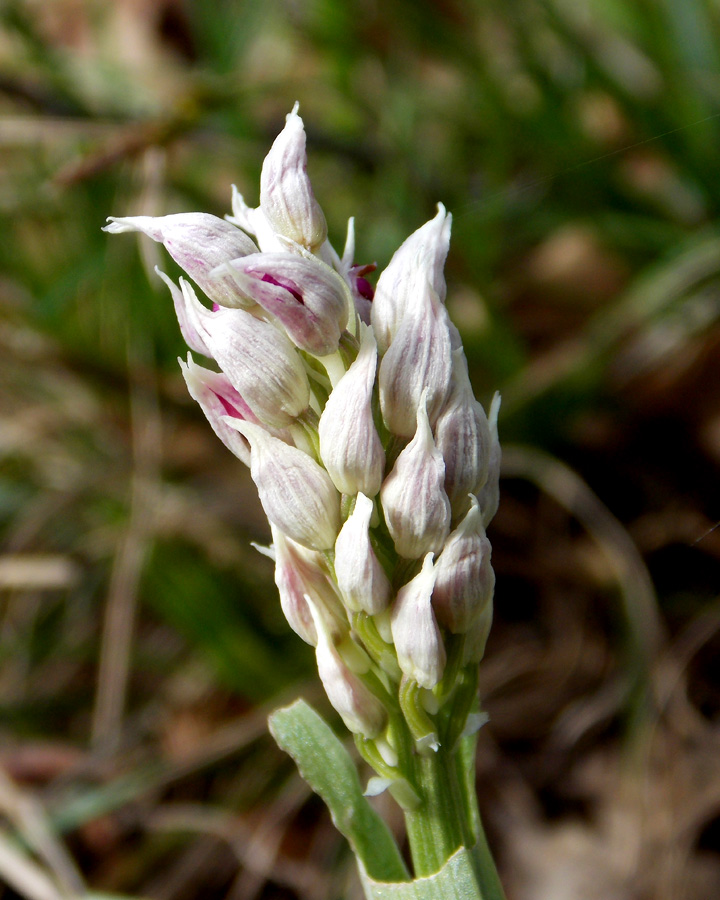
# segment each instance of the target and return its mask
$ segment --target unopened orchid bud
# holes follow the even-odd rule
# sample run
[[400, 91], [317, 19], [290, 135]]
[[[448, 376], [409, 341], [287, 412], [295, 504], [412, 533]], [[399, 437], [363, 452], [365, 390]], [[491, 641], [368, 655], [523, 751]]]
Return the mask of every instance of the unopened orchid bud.
[[310, 599], [309, 605], [314, 621], [317, 634], [316, 656], [319, 675], [331, 705], [338, 712], [349, 731], [369, 739], [375, 738], [382, 732], [387, 720], [387, 712], [379, 699], [372, 694], [359, 677], [347, 666], [335, 645], [322, 617]]
[[225, 374], [259, 420], [268, 426], [282, 428], [294, 421], [297, 416], [307, 408], [310, 397], [309, 383], [303, 363], [295, 348], [288, 338], [272, 325], [241, 309], [222, 309], [212, 312], [200, 303], [190, 285], [181, 278], [180, 284], [184, 303], [184, 319], [206, 346]]
[[163, 244], [170, 255], [205, 293], [212, 302], [229, 307], [252, 306], [253, 302], [241, 293], [233, 278], [228, 274], [221, 274], [219, 278], [211, 274], [217, 267], [234, 259], [257, 252], [257, 247], [249, 236], [229, 222], [212, 215], [203, 213], [188, 213], [156, 217], [143, 216], [127, 217], [109, 217], [110, 224], [103, 229], [111, 233], [138, 231]]
[[304, 452], [270, 435], [260, 426], [228, 417], [226, 422], [246, 437], [251, 445], [251, 475], [256, 485], [263, 508], [269, 520], [291, 538], [306, 547], [316, 550], [327, 550], [333, 547], [340, 528], [340, 497], [325, 470]]
[[353, 511], [342, 527], [335, 544], [335, 570], [338, 584], [347, 608], [353, 612], [365, 612], [370, 615], [375, 615], [383, 611], [389, 604], [391, 593], [391, 585], [372, 547], [369, 534], [370, 520], [373, 513], [374, 502], [362, 493], [358, 493]]
[[397, 653], [399, 665], [403, 673], [425, 688], [433, 689], [442, 677], [446, 661], [446, 654], [442, 638], [431, 604], [431, 597], [436, 577], [431, 553], [427, 553], [421, 571], [408, 583], [399, 590], [393, 607], [391, 623], [393, 640]]
[[333, 638], [339, 638], [343, 631], [347, 631], [347, 622], [343, 623], [342, 604], [321, 563], [321, 555], [307, 549], [288, 538], [277, 526], [271, 525], [275, 562], [275, 582], [278, 588], [282, 610], [290, 626], [306, 643], [316, 646], [318, 641], [316, 627], [308, 602], [309, 597]]
[[360, 350], [355, 360], [334, 388], [327, 401], [319, 422], [320, 453], [323, 463], [335, 485], [342, 493], [354, 495], [361, 492], [372, 498], [380, 490], [385, 466], [385, 454], [372, 416], [372, 396], [377, 360], [376, 345], [371, 328], [364, 327]]
[[275, 140], [262, 165], [260, 191], [260, 208], [276, 233], [311, 250], [318, 248], [327, 238], [327, 227], [324, 215], [315, 198], [307, 172], [306, 137], [302, 119], [297, 113], [298, 103], [287, 117], [285, 127]]
[[425, 405], [426, 394], [424, 391], [416, 415], [416, 432], [414, 438], [399, 455], [391, 472], [385, 480], [380, 491], [381, 502], [387, 526], [399, 556], [411, 559], [420, 558], [430, 551], [440, 552], [448, 533], [451, 520], [450, 504], [444, 489], [445, 466], [442, 456], [435, 446]]
[[488, 603], [473, 621], [465, 636], [463, 660], [463, 665], [477, 665], [483, 658], [493, 619], [493, 603]]
[[339, 274], [318, 259], [287, 252], [254, 254], [235, 260], [228, 266], [241, 291], [278, 319], [293, 342], [300, 348], [316, 356], [325, 356], [337, 350], [341, 334], [347, 324], [351, 301], [347, 286]]
[[501, 399], [498, 392], [493, 397], [488, 417], [490, 434], [489, 462], [487, 479], [483, 487], [477, 494], [485, 528], [487, 528], [497, 511], [499, 504], [500, 489], [499, 484], [502, 452], [498, 436], [498, 429], [497, 425]]
[[435, 565], [436, 577], [432, 600], [433, 607], [438, 622], [454, 634], [462, 634], [469, 631], [474, 620], [485, 607], [492, 602], [495, 578], [491, 563], [491, 545], [486, 536], [477, 499], [472, 496], [472, 507], [460, 524], [449, 536]]
[[431, 424], [435, 422], [449, 391], [452, 371], [451, 343], [447, 312], [431, 284], [427, 281], [419, 290], [413, 307], [407, 312], [391, 345], [381, 361], [378, 378], [380, 403], [383, 418], [389, 430], [396, 435], [410, 438], [415, 430], [415, 413], [423, 390], [427, 390], [427, 409]]
[[445, 486], [454, 516], [459, 515], [467, 509], [467, 494], [474, 494], [481, 489], [487, 478], [491, 441], [487, 417], [483, 408], [474, 397], [468, 374], [466, 358], [461, 348], [453, 352], [453, 372], [450, 392], [436, 422], [434, 431], [436, 445], [442, 454], [445, 462]]
[[446, 289], [443, 269], [448, 250], [452, 217], [446, 211], [442, 204], [438, 204], [438, 212], [436, 216], [407, 238], [393, 256], [389, 264], [379, 277], [371, 310], [371, 318], [381, 356], [385, 352], [394, 339], [404, 318], [415, 306], [419, 292], [425, 289], [427, 282], [431, 285], [440, 302], [444, 302]]
[[258, 421], [241, 396], [223, 373], [218, 373], [197, 365], [188, 353], [187, 363], [179, 361], [188, 390], [193, 399], [198, 403], [215, 433], [230, 451], [249, 467], [250, 455], [249, 445], [244, 437], [228, 425], [225, 419], [229, 416], [254, 422]]

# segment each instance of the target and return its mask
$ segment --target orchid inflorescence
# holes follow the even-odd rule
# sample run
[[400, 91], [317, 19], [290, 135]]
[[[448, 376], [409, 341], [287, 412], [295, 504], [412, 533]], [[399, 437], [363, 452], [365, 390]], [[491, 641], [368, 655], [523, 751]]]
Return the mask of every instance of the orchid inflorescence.
[[386, 787], [407, 810], [422, 801], [411, 759], [451, 749], [482, 720], [475, 708], [478, 668], [491, 624], [494, 577], [485, 529], [497, 509], [500, 454], [496, 425], [499, 402], [495, 397], [488, 416], [474, 397], [460, 336], [447, 315], [443, 269], [449, 245], [451, 217], [443, 208], [403, 243], [379, 278], [374, 293], [366, 276], [376, 267], [355, 265], [352, 219], [342, 257], [329, 244], [325, 216], [316, 200], [306, 170], [306, 136], [296, 105], [263, 163], [259, 207], [252, 209], [234, 188], [231, 215], [224, 220], [205, 213], [110, 218], [107, 232], [139, 231], [160, 242], [211, 303], [205, 306], [189, 281], [158, 273], [170, 289], [183, 336], [190, 350], [215, 361], [218, 371], [203, 367], [189, 357], [180, 363], [189, 390], [222, 442], [249, 467], [271, 527], [275, 577], [284, 614], [297, 635], [315, 647], [319, 674], [329, 699], [378, 775], [369, 786], [370, 793]]

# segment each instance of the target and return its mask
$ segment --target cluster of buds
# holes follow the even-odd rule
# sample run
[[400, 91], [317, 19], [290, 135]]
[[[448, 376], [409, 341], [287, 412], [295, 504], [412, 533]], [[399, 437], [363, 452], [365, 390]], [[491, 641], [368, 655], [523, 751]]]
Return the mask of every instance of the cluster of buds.
[[494, 577], [485, 529], [497, 508], [500, 453], [496, 425], [499, 399], [494, 400], [488, 417], [473, 395], [460, 336], [446, 313], [444, 268], [452, 219], [443, 208], [403, 243], [379, 277], [375, 292], [365, 277], [375, 267], [355, 265], [352, 219], [342, 257], [328, 243], [326, 221], [307, 176], [305, 131], [295, 107], [263, 163], [259, 207], [251, 209], [234, 189], [231, 215], [224, 220], [203, 213], [109, 219], [108, 232], [139, 231], [160, 242], [210, 302], [200, 301], [190, 281], [161, 276], [170, 288], [182, 333], [191, 350], [214, 361], [216, 370], [198, 365], [190, 355], [180, 364], [189, 390], [221, 441], [249, 467], [273, 534], [272, 554], [283, 613], [297, 634], [316, 649], [318, 670], [329, 699], [382, 779], [405, 804], [413, 801], [406, 757], [452, 746], [472, 724], [477, 664], [483, 655], [492, 616]]

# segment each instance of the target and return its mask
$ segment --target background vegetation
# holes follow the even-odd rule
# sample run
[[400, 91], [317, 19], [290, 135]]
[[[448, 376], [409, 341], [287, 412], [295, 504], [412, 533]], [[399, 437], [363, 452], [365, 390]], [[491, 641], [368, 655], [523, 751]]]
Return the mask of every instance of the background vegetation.
[[481, 735], [477, 778], [483, 810], [511, 900], [702, 900], [720, 893], [720, 604], [720, 489], [720, 5], [714, 0], [131, 0], [3, 0], [0, 7], [0, 864], [0, 897], [55, 900], [91, 890], [168, 900], [357, 897], [351, 863], [323, 813], [266, 734], [266, 711], [299, 693], [326, 709], [312, 678], [313, 656], [281, 621], [269, 564], [248, 545], [268, 537], [247, 471], [220, 445], [186, 395], [175, 358], [185, 352], [167, 294], [151, 267], [176, 271], [157, 246], [101, 233], [106, 214], [229, 211], [231, 182], [254, 204], [261, 161], [295, 99], [309, 133], [310, 171], [336, 246], [342, 246], [347, 216], [356, 215], [359, 261], [386, 264], [398, 243], [444, 203], [454, 213], [448, 304], [464, 338], [478, 397], [504, 393], [501, 435], [506, 447], [502, 505], [491, 531], [497, 577], [496, 624], [481, 671], [483, 701], [492, 719]]

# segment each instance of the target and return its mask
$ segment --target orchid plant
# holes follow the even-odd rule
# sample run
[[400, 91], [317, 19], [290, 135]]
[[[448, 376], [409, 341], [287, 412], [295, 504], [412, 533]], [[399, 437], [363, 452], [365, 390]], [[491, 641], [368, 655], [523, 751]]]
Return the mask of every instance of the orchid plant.
[[[374, 773], [363, 791], [354, 762], [329, 726], [302, 700], [271, 715], [270, 728], [279, 745], [295, 758], [301, 773], [328, 804], [337, 828], [349, 839], [367, 898], [502, 898], [502, 889], [482, 830], [474, 782], [474, 737], [484, 718], [477, 705], [477, 672], [491, 625], [494, 578], [486, 529], [497, 509], [500, 450], [497, 434], [498, 396], [487, 414], [473, 394], [461, 340], [446, 311], [444, 270], [452, 218], [443, 208], [404, 242], [379, 277], [375, 292], [366, 277], [375, 267], [354, 264], [354, 221], [350, 220], [342, 257], [328, 241], [326, 221], [308, 178], [304, 127], [296, 105], [263, 162], [259, 208], [250, 208], [234, 188], [231, 215], [224, 220], [204, 213], [109, 218], [108, 233], [139, 231], [162, 244], [191, 280], [174, 281], [158, 270], [170, 290], [183, 336], [190, 350], [215, 362], [216, 370], [197, 364], [190, 353], [180, 364], [187, 384], [219, 439], [249, 467], [272, 531], [272, 547], [259, 549], [272, 557], [282, 610], [291, 628], [315, 649], [319, 676], [329, 699]], [[389, 830], [367, 798], [386, 789], [404, 810], [412, 873]], [[193, 284], [205, 294], [209, 305], [199, 299]]]

